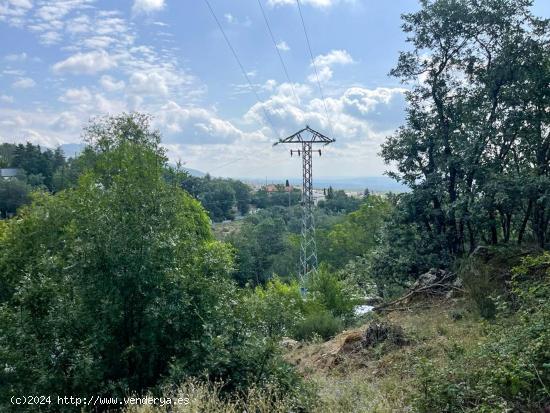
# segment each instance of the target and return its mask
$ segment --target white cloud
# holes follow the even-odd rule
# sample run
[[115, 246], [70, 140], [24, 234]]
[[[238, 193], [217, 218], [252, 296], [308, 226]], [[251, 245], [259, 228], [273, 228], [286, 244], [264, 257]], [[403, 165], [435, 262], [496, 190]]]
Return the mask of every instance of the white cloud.
[[330, 52], [324, 55], [319, 55], [314, 58], [314, 63], [318, 66], [331, 66], [335, 64], [345, 65], [349, 64], [354, 63], [354, 61], [350, 54], [345, 50], [331, 50]]
[[[294, 85], [294, 89], [303, 103], [298, 105], [291, 92], [289, 84], [281, 84], [269, 98], [252, 106], [244, 117], [249, 124], [261, 123], [269, 126], [269, 122], [265, 117], [266, 112], [277, 130], [286, 133], [291, 133], [307, 124], [328, 132], [332, 132], [325, 111], [325, 102], [327, 107], [329, 117], [335, 133], [343, 140], [361, 139], [374, 133], [375, 129], [388, 128], [387, 123], [375, 122], [376, 117], [383, 116], [375, 112], [382, 105], [388, 105], [394, 97], [403, 94], [404, 88], [382, 88], [370, 89], [359, 87], [349, 88], [338, 96], [326, 98], [324, 102], [312, 94], [312, 90], [304, 85]], [[389, 128], [395, 128], [399, 124], [393, 124]]]
[[22, 77], [25, 73], [25, 71], [24, 70], [14, 69], [7, 69], [2, 71], [2, 74], [12, 76], [18, 76]]
[[[302, 4], [323, 9], [328, 8], [334, 5], [340, 1], [337, 0], [301, 0]], [[296, 5], [296, 0], [268, 0], [268, 5], [273, 6]], [[352, 2], [354, 1], [349, 1]]]
[[29, 0], [8, 0], [8, 3], [11, 3], [13, 6], [18, 7], [25, 8], [27, 9], [32, 8], [32, 2]]
[[49, 2], [40, 7], [35, 13], [37, 17], [45, 21], [56, 21], [61, 19], [67, 15], [72, 9], [79, 6], [82, 2], [77, 0], [77, 1], [66, 1], [61, 0], [63, 1]]
[[73, 34], [81, 33], [85, 33], [91, 31], [91, 21], [88, 15], [81, 15], [66, 22], [66, 30]]
[[0, 3], [0, 21], [7, 21], [10, 25], [14, 26], [19, 27], [23, 26], [23, 20], [27, 13], [32, 7], [32, 2], [28, 0], [5, 0]]
[[132, 9], [133, 13], [149, 13], [161, 10], [165, 7], [165, 0], [135, 0]]
[[276, 47], [281, 51], [285, 51], [285, 52], [290, 50], [290, 48], [286, 42], [284, 41], [282, 41], [278, 43], [277, 42]]
[[138, 72], [133, 74], [132, 74], [129, 80], [129, 84], [130, 90], [134, 93], [144, 95], [154, 95], [167, 96], [169, 92], [169, 89], [165, 78], [157, 72], [148, 73], [144, 72]]
[[101, 50], [102, 51], [97, 51], [85, 53], [78, 53], [68, 58], [53, 65], [52, 69], [56, 73], [87, 74], [94, 74], [117, 66], [116, 59], [105, 51]]
[[353, 87], [346, 90], [341, 100], [344, 105], [348, 110], [352, 108], [361, 114], [366, 114], [372, 112], [378, 105], [383, 104], [387, 105], [395, 96], [404, 94], [407, 89], [399, 88], [386, 88], [382, 87], [374, 89], [367, 89], [359, 87]]
[[125, 86], [125, 82], [121, 80], [119, 81], [118, 81], [112, 77], [107, 75], [103, 75], [100, 79], [100, 84], [106, 91], [111, 92], [122, 90]]
[[312, 82], [312, 83], [317, 81], [317, 79], [321, 82], [326, 82], [332, 78], [333, 74], [333, 72], [331, 68], [327, 66], [324, 66], [317, 70], [317, 73], [313, 73], [308, 76], [308, 81]]
[[0, 95], [0, 101], [6, 103], [13, 103], [14, 100], [13, 96], [5, 95]]
[[310, 82], [316, 82], [318, 77], [319, 82], [326, 82], [332, 78], [333, 74], [332, 66], [337, 65], [346, 65], [354, 63], [354, 61], [350, 54], [345, 50], [331, 50], [330, 52], [324, 55], [319, 55], [314, 58], [315, 69], [317, 70], [317, 74], [314, 72], [307, 77]]
[[203, 143], [204, 144], [225, 142], [229, 143], [242, 137], [243, 133], [229, 121], [220, 118], [210, 111], [206, 109], [197, 107], [185, 107], [178, 105], [176, 102], [170, 101], [160, 108], [155, 119], [156, 124], [163, 129], [169, 134], [178, 134], [183, 142]]
[[232, 23], [236, 20], [235, 19], [231, 13], [225, 13], [224, 16], [225, 20], [229, 23], [231, 24]]
[[88, 88], [83, 87], [81, 88], [76, 88], [68, 89], [59, 99], [61, 102], [73, 104], [78, 104], [89, 103], [92, 99], [92, 95]]
[[166, 97], [177, 90], [182, 85], [189, 82], [190, 79], [180, 74], [169, 67], [155, 67], [145, 70], [137, 71], [131, 74], [128, 84], [128, 92], [134, 95], [150, 96], [155, 97]]
[[24, 77], [19, 79], [12, 84], [12, 87], [22, 89], [30, 88], [35, 87], [36, 83], [32, 78]]
[[27, 53], [23, 52], [19, 54], [10, 54], [5, 56], [4, 59], [11, 62], [21, 61], [25, 61], [28, 57]]
[[62, 38], [61, 34], [59, 32], [53, 31], [49, 31], [40, 35], [40, 42], [46, 45], [52, 45], [60, 42]]

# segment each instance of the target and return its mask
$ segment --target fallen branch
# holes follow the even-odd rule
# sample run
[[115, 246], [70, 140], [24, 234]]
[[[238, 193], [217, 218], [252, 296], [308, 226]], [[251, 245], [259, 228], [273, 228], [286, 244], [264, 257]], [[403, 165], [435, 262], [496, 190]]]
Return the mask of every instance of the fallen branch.
[[419, 294], [440, 295], [446, 295], [452, 290], [464, 292], [464, 289], [453, 284], [453, 283], [456, 278], [456, 273], [443, 272], [441, 277], [426, 285], [417, 285], [423, 278], [427, 278], [427, 276], [433, 276], [435, 271], [435, 276], [436, 276], [442, 272], [436, 272], [438, 270], [430, 270], [430, 272], [423, 274], [406, 294], [393, 301], [373, 307], [373, 311], [389, 311], [409, 308], [407, 307], [402, 307], [396, 308], [394, 306], [408, 300], [414, 296]]

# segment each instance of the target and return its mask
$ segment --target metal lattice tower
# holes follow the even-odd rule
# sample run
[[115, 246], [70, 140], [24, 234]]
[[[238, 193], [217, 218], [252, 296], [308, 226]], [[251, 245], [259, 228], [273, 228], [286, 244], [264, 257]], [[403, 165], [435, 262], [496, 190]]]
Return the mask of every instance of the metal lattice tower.
[[291, 156], [295, 153], [302, 158], [302, 171], [303, 175], [302, 196], [301, 202], [303, 212], [302, 221], [300, 258], [300, 275], [302, 283], [306, 280], [309, 274], [316, 271], [318, 263], [315, 236], [315, 225], [313, 213], [313, 206], [314, 202], [313, 197], [312, 174], [312, 158], [313, 152], [318, 152], [321, 157], [321, 149], [314, 150], [312, 145], [317, 144], [327, 145], [336, 141], [306, 126], [305, 128], [284, 139], [281, 139], [272, 146], [274, 146], [280, 143], [289, 144], [301, 144], [301, 149], [290, 149]]

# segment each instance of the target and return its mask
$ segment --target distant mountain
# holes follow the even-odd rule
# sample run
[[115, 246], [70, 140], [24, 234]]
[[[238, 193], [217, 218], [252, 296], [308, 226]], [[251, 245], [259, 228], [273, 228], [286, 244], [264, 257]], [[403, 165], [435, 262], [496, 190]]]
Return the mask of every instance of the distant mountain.
[[[391, 178], [384, 176], [372, 176], [370, 177], [322, 177], [313, 179], [313, 184], [314, 188], [327, 188], [331, 186], [336, 189], [355, 191], [362, 191], [366, 188], [373, 192], [383, 193], [390, 192], [399, 193], [404, 192], [408, 192], [409, 188], [397, 182]], [[260, 185], [266, 184], [265, 178], [249, 179], [244, 177], [244, 181]], [[289, 182], [293, 185], [302, 185], [302, 178], [289, 178]], [[287, 178], [280, 178], [278, 179], [270, 178], [267, 183], [284, 183]]]
[[410, 189], [406, 186], [397, 182], [392, 178], [385, 176], [373, 176], [371, 177], [360, 177], [324, 178], [314, 179], [313, 183], [315, 188], [331, 186], [336, 189], [357, 190], [363, 190], [367, 187], [370, 191], [377, 192], [395, 192], [393, 193], [408, 192]]
[[195, 169], [187, 168], [184, 167], [182, 168], [192, 176], [197, 177], [203, 177], [207, 174], [203, 172]]

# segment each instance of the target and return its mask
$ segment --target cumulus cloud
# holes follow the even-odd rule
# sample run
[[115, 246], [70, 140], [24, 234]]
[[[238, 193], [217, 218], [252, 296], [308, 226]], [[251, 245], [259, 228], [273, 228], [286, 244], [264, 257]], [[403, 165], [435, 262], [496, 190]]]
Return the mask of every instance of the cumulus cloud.
[[46, 45], [52, 45], [60, 42], [62, 38], [61, 34], [59, 32], [53, 31], [50, 31], [43, 33], [39, 36], [41, 43], [45, 44]]
[[224, 142], [229, 143], [242, 137], [242, 132], [230, 122], [220, 118], [214, 113], [204, 108], [196, 107], [188, 107], [180, 106], [175, 101], [170, 101], [161, 107], [157, 114], [155, 121], [157, 125], [171, 135], [178, 134], [182, 142], [189, 143], [197, 143], [208, 144]]
[[316, 82], [318, 78], [319, 82], [326, 82], [332, 78], [333, 74], [333, 72], [331, 68], [327, 66], [322, 67], [318, 68], [316, 72], [314, 71], [312, 74], [308, 75], [308, 81], [312, 82]]
[[[301, 3], [305, 5], [309, 5], [313, 7], [324, 9], [328, 8], [342, 1], [338, 0], [301, 0]], [[268, 0], [268, 5], [273, 6], [296, 5], [296, 0]], [[347, 2], [353, 3], [356, 0], [348, 0]]]
[[2, 94], [4, 95], [0, 95], [0, 101], [6, 103], [13, 103], [14, 99], [13, 96], [6, 95]]
[[102, 51], [96, 51], [85, 53], [78, 53], [62, 61], [55, 63], [52, 68], [55, 73], [86, 74], [94, 74], [101, 71], [104, 71], [117, 66], [116, 59], [105, 51], [101, 50]]
[[355, 63], [351, 55], [345, 50], [331, 50], [329, 53], [322, 55], [315, 56], [312, 66], [314, 65], [314, 72], [307, 77], [310, 82], [316, 82], [317, 78], [321, 82], [326, 82], [332, 78], [333, 74], [332, 66], [337, 65], [347, 65]]
[[134, 0], [132, 11], [135, 13], [149, 13], [161, 10], [165, 7], [165, 0]]
[[286, 42], [284, 41], [282, 41], [278, 43], [277, 42], [276, 47], [281, 51], [285, 51], [285, 52], [290, 50], [290, 48]]
[[[359, 87], [348, 88], [339, 96], [327, 98], [324, 102], [318, 98], [314, 97], [310, 88], [303, 85], [299, 86], [295, 85], [295, 89], [303, 102], [300, 106], [292, 97], [288, 84], [281, 84], [269, 98], [251, 107], [245, 116], [245, 120], [251, 124], [259, 122], [268, 125], [270, 121], [274, 124], [276, 129], [285, 133], [289, 133], [307, 124], [331, 132], [331, 127], [325, 113], [325, 102], [328, 111], [328, 116], [336, 134], [344, 140], [362, 139], [366, 136], [372, 135], [374, 131], [385, 132], [398, 126], [398, 121], [392, 118], [387, 122], [382, 122], [376, 118], [387, 117], [389, 113], [382, 113], [381, 108], [386, 107], [398, 97], [402, 97], [405, 89], [399, 88], [382, 88], [370, 89]], [[266, 112], [269, 119], [266, 119]]]
[[108, 75], [103, 75], [100, 79], [100, 84], [103, 88], [104, 89], [109, 92], [112, 92], [124, 89], [125, 85], [125, 82], [121, 80], [119, 81]]
[[83, 87], [81, 88], [76, 88], [68, 89], [59, 99], [61, 102], [73, 104], [78, 104], [87, 103], [92, 100], [92, 95], [88, 88]]
[[314, 63], [318, 66], [331, 66], [336, 64], [345, 65], [349, 64], [354, 63], [352, 56], [345, 50], [331, 50], [330, 52], [324, 55], [319, 55], [314, 58]]
[[167, 97], [180, 86], [186, 83], [190, 82], [190, 78], [180, 74], [169, 67], [157, 67], [146, 70], [136, 71], [130, 76], [128, 84], [128, 92], [135, 95], [159, 97]]
[[32, 78], [24, 77], [23, 78], [19, 78], [19, 79], [12, 83], [12, 87], [21, 89], [25, 89], [35, 87], [36, 83]]

